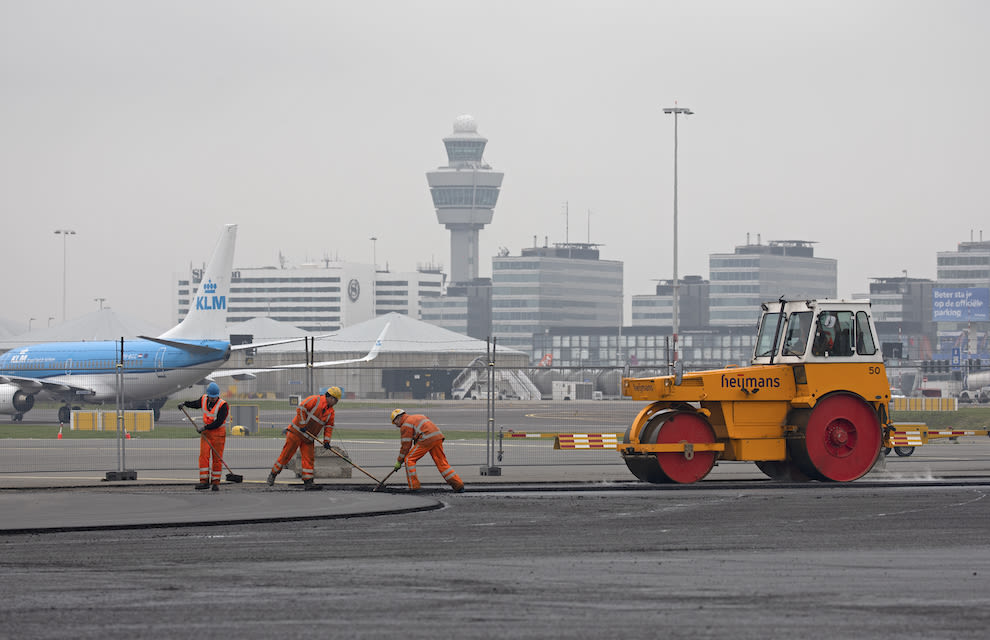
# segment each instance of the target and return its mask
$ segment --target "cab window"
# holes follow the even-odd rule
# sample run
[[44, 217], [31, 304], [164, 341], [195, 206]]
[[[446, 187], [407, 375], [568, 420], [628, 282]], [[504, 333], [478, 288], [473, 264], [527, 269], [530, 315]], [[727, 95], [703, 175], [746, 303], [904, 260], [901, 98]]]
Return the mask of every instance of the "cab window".
[[857, 353], [864, 355], [873, 355], [877, 351], [875, 342], [870, 327], [869, 319], [867, 313], [862, 311], [857, 313], [856, 320], [856, 347]]
[[816, 324], [816, 331], [812, 349], [813, 356], [853, 356], [853, 339], [854, 319], [852, 311], [824, 311], [819, 314]]
[[800, 356], [805, 353], [812, 324], [812, 311], [791, 313], [788, 319], [786, 332], [782, 351], [782, 355]]
[[763, 316], [757, 339], [757, 342], [754, 354], [755, 357], [768, 357], [772, 355], [780, 314], [776, 312], [766, 312]]

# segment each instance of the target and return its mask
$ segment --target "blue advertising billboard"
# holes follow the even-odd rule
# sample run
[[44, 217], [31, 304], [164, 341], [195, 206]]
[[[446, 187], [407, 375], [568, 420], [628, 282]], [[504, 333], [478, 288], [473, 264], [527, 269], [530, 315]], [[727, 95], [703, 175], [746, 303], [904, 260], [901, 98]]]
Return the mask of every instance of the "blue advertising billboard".
[[990, 321], [990, 288], [968, 288], [960, 289], [934, 288], [932, 295], [933, 322], [951, 322]]

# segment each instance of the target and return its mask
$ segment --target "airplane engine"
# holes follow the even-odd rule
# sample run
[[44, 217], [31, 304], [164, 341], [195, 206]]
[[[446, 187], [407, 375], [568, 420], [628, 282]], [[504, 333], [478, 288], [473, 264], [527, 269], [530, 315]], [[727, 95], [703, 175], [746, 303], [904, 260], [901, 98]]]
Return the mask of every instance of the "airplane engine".
[[19, 390], [13, 394], [11, 402], [12, 405], [15, 410], [20, 413], [25, 413], [31, 410], [35, 404], [35, 395], [26, 393], [21, 390]]
[[35, 395], [26, 393], [13, 385], [0, 385], [0, 414], [5, 414], [14, 415], [23, 414], [31, 410], [35, 404]]

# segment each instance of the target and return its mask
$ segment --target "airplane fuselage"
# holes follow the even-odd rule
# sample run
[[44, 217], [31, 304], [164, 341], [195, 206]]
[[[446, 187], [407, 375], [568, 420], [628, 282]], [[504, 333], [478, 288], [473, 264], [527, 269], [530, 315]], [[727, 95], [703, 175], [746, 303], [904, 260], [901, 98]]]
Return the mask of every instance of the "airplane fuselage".
[[[121, 361], [121, 346], [119, 341], [49, 343], [20, 347], [0, 355], [0, 384], [8, 376], [38, 380], [37, 391], [67, 401], [101, 404], [116, 401], [118, 365]], [[188, 344], [206, 348], [195, 353], [143, 339], [124, 340], [123, 359], [123, 389], [125, 401], [131, 403], [163, 397], [196, 383], [208, 375], [220, 364], [229, 358], [230, 346], [227, 341], [182, 341]], [[72, 392], [80, 388], [89, 389], [88, 393]], [[59, 389], [52, 385], [63, 385], [65, 389]], [[22, 390], [31, 391], [21, 384]]]

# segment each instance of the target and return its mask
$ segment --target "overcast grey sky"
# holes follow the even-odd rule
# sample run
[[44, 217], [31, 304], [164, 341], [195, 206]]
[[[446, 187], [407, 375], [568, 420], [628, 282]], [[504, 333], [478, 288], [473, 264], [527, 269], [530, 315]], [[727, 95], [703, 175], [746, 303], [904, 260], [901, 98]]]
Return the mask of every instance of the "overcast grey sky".
[[240, 224], [235, 266], [275, 265], [280, 251], [296, 264], [330, 257], [370, 263], [374, 235], [378, 262], [402, 271], [431, 260], [449, 265], [448, 233], [437, 223], [423, 173], [447, 162], [441, 141], [458, 115], [471, 113], [488, 142], [486, 161], [506, 174], [493, 223], [481, 233], [482, 256], [532, 245], [533, 237], [565, 240], [564, 201], [569, 202], [569, 239], [583, 242], [589, 239], [602, 244], [602, 258], [625, 261], [625, 298], [653, 292], [653, 280], [672, 276], [673, 121], [660, 110], [676, 102], [697, 112], [679, 123], [679, 273], [708, 276], [708, 256], [757, 238], [817, 241], [816, 255], [839, 260], [839, 295], [864, 292], [871, 276], [935, 277], [935, 253], [987, 232], [988, 195], [990, 4], [979, 0], [722, 1], [402, 2], [0, 0], [0, 203], [3, 243], [0, 316], [26, 327], [28, 317], [61, 319], [63, 241], [54, 229], [75, 229], [67, 242], [69, 318], [95, 311], [102, 296], [107, 305], [164, 327], [171, 325], [173, 274], [207, 259], [224, 223]]

